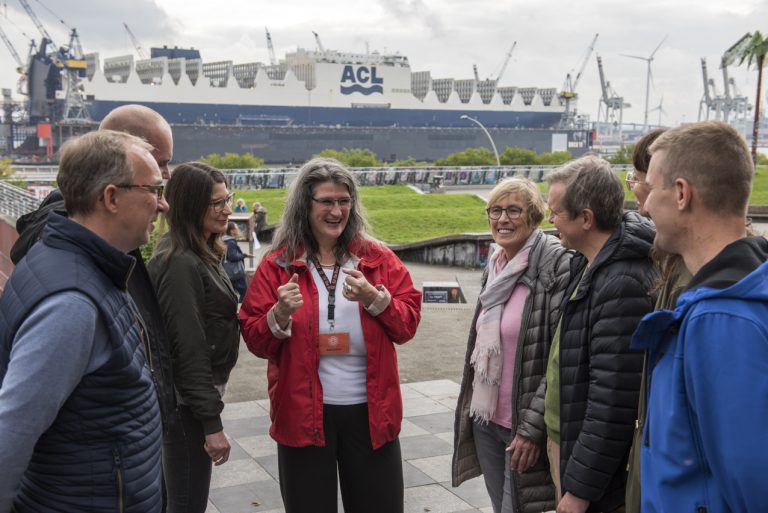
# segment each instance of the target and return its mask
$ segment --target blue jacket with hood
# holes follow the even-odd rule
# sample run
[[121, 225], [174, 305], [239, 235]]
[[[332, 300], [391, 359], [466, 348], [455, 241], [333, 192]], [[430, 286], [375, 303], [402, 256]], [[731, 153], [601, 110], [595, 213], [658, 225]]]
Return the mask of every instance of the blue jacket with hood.
[[768, 241], [761, 237], [750, 237], [733, 242], [700, 270], [680, 297], [674, 311], [658, 311], [644, 316], [633, 337], [633, 347], [647, 349], [649, 370], [648, 411], [644, 428], [641, 457], [642, 512], [768, 512], [768, 496], [765, 492], [765, 465], [768, 460], [768, 446], [765, 442], [768, 418], [768, 251]]

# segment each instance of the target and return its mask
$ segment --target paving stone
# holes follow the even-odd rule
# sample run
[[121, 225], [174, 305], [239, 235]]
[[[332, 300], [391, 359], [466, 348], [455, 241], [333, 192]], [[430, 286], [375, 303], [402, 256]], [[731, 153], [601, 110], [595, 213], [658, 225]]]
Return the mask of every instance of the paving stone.
[[267, 416], [259, 416], [229, 420], [224, 420], [223, 423], [225, 432], [228, 436], [236, 438], [266, 434], [271, 424], [271, 419]]
[[405, 383], [401, 383], [400, 387], [401, 391], [401, 395], [404, 401], [407, 399], [416, 398], [421, 398], [425, 395], [421, 393], [412, 388], [411, 384]]
[[435, 484], [436, 481], [408, 462], [404, 461], [402, 465], [403, 467], [404, 486], [407, 488], [426, 485], [427, 484]]
[[489, 496], [482, 476], [478, 476], [461, 484], [459, 487], [452, 487], [450, 481], [441, 482], [440, 484], [469, 504], [476, 508], [482, 508], [491, 506], [491, 501]]
[[272, 480], [271, 476], [252, 459], [245, 459], [241, 460], [229, 461], [218, 467], [214, 466], [211, 479], [211, 488], [217, 488], [233, 486], [258, 481]]
[[278, 458], [276, 453], [271, 455], [269, 455], [255, 458], [256, 462], [266, 471], [270, 474], [275, 481], [279, 482]]
[[436, 380], [419, 382], [410, 384], [410, 387], [414, 390], [428, 396], [449, 395], [458, 395], [460, 387], [460, 385], [452, 380], [443, 379], [441, 380]]
[[231, 447], [228, 461], [238, 460], [251, 458], [251, 456], [238, 444], [236, 440], [230, 438], [229, 442]]
[[277, 453], [277, 444], [269, 435], [265, 434], [261, 435], [238, 438], [237, 441], [243, 449], [247, 452], [254, 458], [265, 456]]
[[454, 432], [452, 431], [448, 431], [440, 433], [436, 433], [432, 436], [435, 436], [448, 443], [452, 445], [454, 442]]
[[404, 416], [408, 417], [432, 414], [452, 411], [449, 408], [428, 397], [422, 396], [420, 397], [414, 397], [404, 401], [403, 410]]
[[400, 440], [402, 456], [404, 460], [409, 460], [442, 455], [448, 455], [452, 453], [452, 445], [432, 435], [422, 435], [413, 437], [405, 438]]
[[410, 463], [437, 482], [451, 481], [451, 454], [408, 460]]
[[462, 511], [471, 510], [471, 506], [441, 486], [436, 484], [410, 488], [405, 489], [405, 512], [410, 513], [423, 513], [427, 511], [431, 513], [450, 513]]
[[443, 394], [431, 396], [429, 397], [437, 402], [455, 411], [457, 405], [458, 399], [458, 392], [454, 394]]
[[221, 513], [209, 500], [207, 506], [205, 513]]
[[413, 423], [431, 433], [440, 433], [453, 430], [455, 416], [453, 412], [444, 412], [426, 415], [409, 417], [408, 420]]
[[279, 486], [272, 480], [264, 481], [220, 488], [212, 491], [210, 495], [210, 500], [216, 507], [220, 513], [249, 513], [273, 511], [284, 511]]
[[399, 436], [401, 439], [414, 436], [425, 435], [430, 433], [426, 430], [413, 423], [408, 419], [404, 418], [401, 425], [401, 431]]
[[268, 409], [266, 410], [259, 405], [260, 401], [248, 401], [244, 402], [226, 404], [221, 414], [222, 421], [247, 418], [251, 417], [268, 416]]

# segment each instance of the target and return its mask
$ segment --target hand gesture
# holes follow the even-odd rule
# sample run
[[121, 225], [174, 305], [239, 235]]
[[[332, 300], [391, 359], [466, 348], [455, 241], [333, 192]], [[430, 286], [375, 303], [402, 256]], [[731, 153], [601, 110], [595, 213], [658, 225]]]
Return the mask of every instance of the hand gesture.
[[585, 513], [590, 504], [590, 501], [577, 497], [569, 492], [566, 492], [558, 504], [556, 511], [558, 513]]
[[506, 450], [511, 453], [510, 458], [510, 468], [519, 472], [524, 472], [534, 465], [539, 458], [540, 450], [539, 445], [529, 438], [518, 434], [514, 438]]
[[228, 440], [223, 431], [207, 435], [205, 437], [204, 449], [216, 466], [218, 466], [226, 462], [228, 459], [230, 451], [230, 445]]
[[345, 298], [351, 301], [355, 301], [362, 302], [364, 306], [368, 307], [376, 298], [379, 292], [374, 286], [369, 283], [361, 271], [354, 269], [343, 268], [340, 270], [347, 275], [342, 285], [343, 289], [342, 292]]
[[291, 314], [303, 305], [303, 299], [298, 282], [298, 276], [295, 272], [288, 282], [278, 287], [277, 291], [278, 295], [278, 301], [275, 306], [275, 315], [278, 321], [282, 326], [286, 325]]

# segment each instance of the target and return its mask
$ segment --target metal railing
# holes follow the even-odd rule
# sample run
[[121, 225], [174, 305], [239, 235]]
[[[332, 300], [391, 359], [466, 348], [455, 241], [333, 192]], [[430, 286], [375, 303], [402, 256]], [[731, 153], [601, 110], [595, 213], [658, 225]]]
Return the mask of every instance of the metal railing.
[[[522, 165], [523, 166], [452, 167], [398, 168], [391, 167], [381, 168], [353, 168], [353, 172], [357, 176], [359, 184], [363, 186], [406, 184], [429, 187], [440, 184], [448, 186], [477, 185], [494, 185], [501, 179], [512, 176], [528, 178], [537, 182], [543, 181], [546, 175], [560, 166], [551, 166]], [[232, 189], [264, 189], [285, 188], [292, 182], [300, 169], [294, 168], [283, 168], [227, 169], [222, 171], [228, 176]], [[49, 183], [54, 182], [58, 171], [57, 166], [14, 166], [14, 176], [32, 183]], [[617, 172], [631, 169], [630, 165], [616, 165], [612, 168]]]
[[38, 208], [40, 201], [37, 196], [21, 188], [15, 186], [4, 181], [0, 181], [0, 213], [13, 219], [17, 219], [23, 215]]

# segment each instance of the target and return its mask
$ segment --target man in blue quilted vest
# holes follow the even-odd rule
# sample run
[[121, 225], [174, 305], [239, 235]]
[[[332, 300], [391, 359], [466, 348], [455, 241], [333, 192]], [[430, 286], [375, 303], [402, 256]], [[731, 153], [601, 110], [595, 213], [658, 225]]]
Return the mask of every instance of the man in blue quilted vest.
[[149, 144], [128, 134], [103, 129], [70, 140], [61, 148], [58, 181], [70, 218], [51, 212], [40, 243], [33, 247], [15, 269], [0, 300], [0, 453], [4, 465], [0, 484], [0, 511], [31, 512], [160, 512], [162, 500], [160, 463], [161, 443], [161, 419], [152, 376], [153, 363], [142, 348], [146, 328], [126, 288], [136, 260], [127, 253], [147, 242], [158, 214], [169, 208], [163, 197], [162, 176]]

